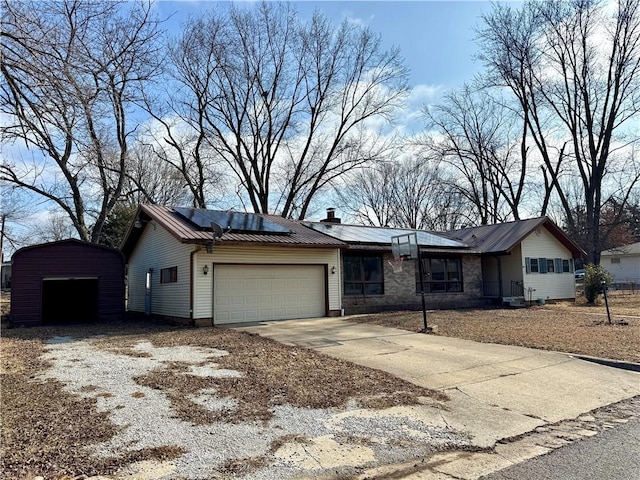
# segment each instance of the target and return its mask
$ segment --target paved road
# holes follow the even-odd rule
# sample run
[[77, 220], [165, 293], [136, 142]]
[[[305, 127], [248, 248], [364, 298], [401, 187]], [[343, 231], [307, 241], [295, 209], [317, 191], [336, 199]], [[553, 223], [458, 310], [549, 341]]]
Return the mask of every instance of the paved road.
[[555, 450], [547, 455], [541, 456], [481, 478], [485, 480], [552, 480], [627, 480], [640, 479], [640, 419], [636, 419], [626, 423], [604, 431], [593, 437], [572, 443], [564, 447]]

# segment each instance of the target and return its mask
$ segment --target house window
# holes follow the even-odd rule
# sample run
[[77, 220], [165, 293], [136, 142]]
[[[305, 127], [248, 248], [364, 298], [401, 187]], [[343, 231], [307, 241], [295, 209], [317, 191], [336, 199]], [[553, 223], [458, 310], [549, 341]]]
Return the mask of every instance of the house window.
[[620, 264], [620, 257], [612, 257], [610, 260], [611, 264]]
[[525, 265], [526, 273], [538, 273], [542, 274], [551, 273], [573, 273], [573, 259], [564, 259], [556, 258], [554, 259], [525, 257]]
[[[460, 258], [422, 258], [423, 279], [425, 292], [430, 293], [451, 293], [463, 291], [462, 272], [462, 264]], [[421, 285], [418, 276], [416, 278], [416, 292], [420, 292]]]
[[560, 274], [564, 273], [563, 272], [563, 260], [560, 258], [555, 258], [554, 261], [554, 269], [555, 273]]
[[173, 283], [177, 282], [177, 266], [166, 268], [161, 269], [160, 274], [160, 284], [167, 283]]
[[383, 276], [383, 264], [381, 256], [373, 255], [344, 255], [344, 293], [346, 296], [351, 295], [380, 295], [384, 294]]
[[[539, 259], [538, 258], [534, 258], [526, 257], [525, 260], [526, 273], [540, 273]], [[545, 265], [546, 267], [546, 262]]]
[[562, 269], [563, 273], [573, 273], [574, 271], [574, 266], [573, 259], [569, 259], [567, 260], [563, 259], [562, 262]]
[[546, 259], [547, 269], [547, 273], [554, 273], [555, 269], [554, 260], [552, 259]]

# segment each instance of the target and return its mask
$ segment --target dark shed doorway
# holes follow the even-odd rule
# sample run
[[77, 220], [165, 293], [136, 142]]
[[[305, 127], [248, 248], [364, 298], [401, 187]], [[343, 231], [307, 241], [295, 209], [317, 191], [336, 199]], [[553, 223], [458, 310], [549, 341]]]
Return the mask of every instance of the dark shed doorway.
[[42, 323], [46, 324], [65, 323], [83, 323], [94, 322], [98, 320], [98, 302], [99, 282], [97, 278], [66, 278], [62, 279], [43, 279], [42, 288]]

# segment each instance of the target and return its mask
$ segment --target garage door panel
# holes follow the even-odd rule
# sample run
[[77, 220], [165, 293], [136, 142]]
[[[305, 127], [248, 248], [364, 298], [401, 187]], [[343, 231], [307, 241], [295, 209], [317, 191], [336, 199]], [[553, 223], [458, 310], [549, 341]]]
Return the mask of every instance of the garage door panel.
[[214, 288], [214, 324], [251, 322], [271, 320], [316, 317], [325, 315], [325, 290], [324, 267], [315, 265], [310, 266], [226, 265], [215, 265]]
[[274, 294], [273, 296], [272, 294], [273, 303], [275, 304], [279, 304], [283, 305], [285, 301], [285, 295], [283, 294]]

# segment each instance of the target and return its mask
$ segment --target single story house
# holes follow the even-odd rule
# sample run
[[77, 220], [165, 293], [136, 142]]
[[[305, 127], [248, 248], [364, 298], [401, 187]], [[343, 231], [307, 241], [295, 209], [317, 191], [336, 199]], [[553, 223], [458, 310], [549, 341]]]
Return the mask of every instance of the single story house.
[[[422, 261], [423, 281], [428, 308], [455, 308], [485, 305], [492, 302], [520, 303], [524, 300], [554, 300], [575, 299], [574, 258], [584, 258], [587, 254], [570, 239], [547, 216], [532, 219], [444, 232], [417, 232], [420, 255]], [[394, 228], [347, 225], [326, 220], [322, 222], [303, 222], [307, 227], [347, 243], [347, 248], [342, 250], [344, 285], [342, 298], [344, 311], [348, 313], [361, 313], [386, 309], [420, 308], [420, 284], [415, 261], [405, 262], [401, 273], [394, 273], [392, 264], [391, 237], [412, 231]], [[371, 278], [379, 281], [371, 286]]]
[[[128, 264], [128, 309], [132, 311], [197, 325], [214, 325], [282, 319], [318, 317], [396, 309], [416, 309], [421, 307], [420, 282], [415, 261], [405, 261], [401, 272], [394, 264], [390, 238], [413, 230], [342, 224], [330, 209], [327, 218], [318, 222], [294, 221], [273, 215], [142, 205], [121, 247]], [[477, 306], [514, 297], [522, 299], [573, 299], [575, 288], [573, 272], [574, 259], [586, 254], [546, 217], [534, 219], [446, 232], [416, 231], [423, 268], [423, 282], [428, 308], [451, 308]]]
[[610, 249], [601, 252], [601, 264], [613, 277], [613, 281], [615, 284], [635, 286], [640, 284], [640, 242]]
[[95, 321], [107, 321], [119, 319], [123, 316], [125, 308], [124, 299], [124, 258], [119, 250], [74, 239], [29, 246], [16, 251], [12, 258], [12, 286], [10, 324], [20, 326], [31, 326], [55, 323], [83, 323]]

